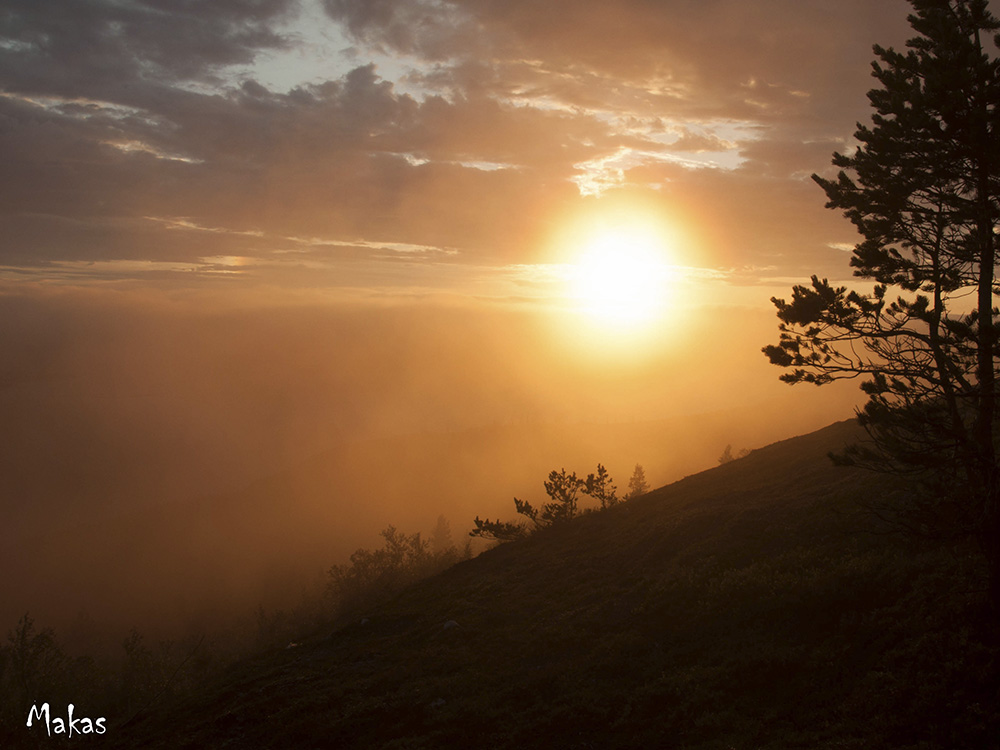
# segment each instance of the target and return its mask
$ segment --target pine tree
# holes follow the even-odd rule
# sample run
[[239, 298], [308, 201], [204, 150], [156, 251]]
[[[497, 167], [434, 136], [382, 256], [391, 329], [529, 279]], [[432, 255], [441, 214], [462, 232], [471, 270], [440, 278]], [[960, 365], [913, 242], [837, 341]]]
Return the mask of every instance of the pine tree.
[[564, 468], [559, 472], [552, 470], [543, 484], [551, 502], [544, 503], [539, 510], [526, 501], [514, 498], [516, 512], [530, 519], [538, 527], [549, 526], [575, 517], [578, 513], [578, 493], [586, 488], [585, 481], [578, 478], [575, 472], [568, 474]]
[[870, 439], [839, 456], [840, 461], [901, 475], [915, 480], [901, 519], [911, 530], [942, 536], [972, 536], [979, 540], [989, 565], [993, 601], [1000, 605], [1000, 474], [996, 454], [997, 422], [996, 249], [1000, 212], [1000, 61], [985, 47], [999, 25], [983, 0], [911, 0], [910, 24], [918, 34], [905, 53], [876, 46], [872, 73], [881, 85], [867, 95], [874, 110], [871, 126], [859, 125], [855, 135], [860, 146], [851, 154], [834, 153], [833, 164], [841, 170], [835, 180], [812, 177], [828, 195], [827, 207], [842, 210], [863, 237], [850, 258], [855, 276], [874, 282], [871, 294], [835, 286], [814, 276], [809, 285], [794, 286], [791, 301], [773, 298], [780, 322], [780, 344], [763, 348], [771, 362], [791, 370], [780, 377], [788, 383], [822, 383], [861, 376], [868, 400], [858, 416]]
[[507, 522], [499, 520], [481, 519], [477, 516], [474, 520], [474, 528], [470, 531], [469, 536], [500, 542], [516, 541], [527, 536], [529, 532], [524, 524], [516, 522]]
[[649, 491], [649, 486], [646, 480], [644, 469], [641, 465], [637, 463], [628, 484], [628, 491], [625, 496], [626, 501], [644, 494]]
[[617, 488], [613, 483], [610, 475], [604, 465], [598, 464], [596, 473], [588, 474], [584, 484], [584, 493], [598, 501], [602, 510], [618, 504]]
[[[563, 469], [558, 472], [553, 470], [543, 484], [551, 502], [545, 503], [538, 509], [529, 502], [515, 497], [514, 502], [517, 514], [523, 516], [532, 522], [532, 529], [544, 528], [578, 516], [578, 493], [588, 490], [588, 483], [578, 478], [576, 473], [568, 473]], [[470, 536], [505, 542], [519, 539], [529, 535], [529, 527], [520, 522], [505, 522], [498, 520], [481, 519], [477, 516], [474, 521], [475, 528], [470, 531]], [[598, 467], [600, 479], [596, 480], [593, 474], [589, 476], [590, 488], [600, 492], [609, 492], [613, 497], [615, 490], [605, 469], [599, 463]]]

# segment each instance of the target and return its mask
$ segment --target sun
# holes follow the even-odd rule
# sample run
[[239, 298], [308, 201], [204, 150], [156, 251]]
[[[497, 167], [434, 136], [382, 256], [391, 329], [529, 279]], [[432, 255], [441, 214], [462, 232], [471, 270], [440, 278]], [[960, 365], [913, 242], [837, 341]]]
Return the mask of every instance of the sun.
[[668, 297], [671, 273], [663, 240], [654, 230], [645, 227], [624, 225], [604, 227], [589, 235], [584, 241], [575, 262], [570, 265], [568, 276], [570, 294], [579, 310], [596, 322], [613, 327], [630, 328], [653, 322], [662, 316]]

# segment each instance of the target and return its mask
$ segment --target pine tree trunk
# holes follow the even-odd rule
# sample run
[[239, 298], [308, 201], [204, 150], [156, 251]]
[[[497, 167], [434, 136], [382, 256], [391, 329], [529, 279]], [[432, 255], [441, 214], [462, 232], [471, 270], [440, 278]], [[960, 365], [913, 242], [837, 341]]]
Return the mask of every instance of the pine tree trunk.
[[996, 487], [985, 501], [983, 527], [980, 537], [980, 542], [987, 562], [988, 586], [988, 593], [991, 606], [995, 615], [1000, 618], [1000, 511], [998, 507]]
[[1000, 506], [1000, 491], [998, 487], [996, 447], [994, 442], [996, 397], [995, 393], [993, 303], [993, 269], [995, 253], [991, 227], [981, 220], [980, 231], [984, 234], [979, 284], [979, 329], [977, 375], [979, 395], [974, 431], [984, 496], [982, 501], [980, 539], [988, 564], [990, 600], [995, 612], [1000, 613]]
[[[1000, 490], [998, 486], [996, 446], [994, 437], [996, 417], [995, 343], [996, 333], [993, 318], [993, 290], [995, 275], [996, 251], [991, 194], [993, 185], [994, 159], [992, 155], [995, 147], [990, 136], [988, 85], [980, 68], [977, 95], [973, 101], [973, 157], [976, 161], [976, 233], [980, 247], [977, 296], [978, 316], [976, 377], [978, 388], [977, 411], [973, 429], [982, 484], [984, 491], [980, 535], [989, 568], [991, 603], [1000, 613]], [[980, 35], [977, 27], [973, 36], [977, 53], [983, 53]]]

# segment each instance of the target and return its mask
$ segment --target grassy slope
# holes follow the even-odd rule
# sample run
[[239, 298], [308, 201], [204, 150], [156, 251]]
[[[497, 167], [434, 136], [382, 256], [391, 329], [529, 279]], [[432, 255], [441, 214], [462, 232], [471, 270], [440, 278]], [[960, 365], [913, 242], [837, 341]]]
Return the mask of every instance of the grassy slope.
[[[651, 482], [664, 482], [683, 475], [685, 468], [711, 465], [729, 441], [737, 448], [773, 439], [780, 426], [755, 427], [747, 413], [717, 413], [632, 424], [537, 425], [486, 427], [451, 433], [411, 435], [342, 444], [230, 491], [163, 502], [108, 503], [97, 509], [83, 502], [28, 517], [37, 507], [21, 501], [16, 509], [3, 506], [3, 475], [0, 471], [0, 555], [11, 588], [9, 595], [0, 597], [0, 622], [12, 624], [26, 611], [63, 631], [82, 608], [96, 612], [122, 631], [135, 624], [144, 632], [165, 635], [181, 630], [191, 619], [223, 619], [263, 604], [268, 609], [293, 607], [298, 601], [301, 583], [334, 563], [344, 562], [355, 549], [382, 543], [376, 534], [390, 523], [407, 532], [431, 529], [439, 513], [447, 516], [456, 534], [464, 534], [475, 515], [493, 517], [510, 512], [512, 496], [536, 498], [549, 470], [562, 467], [586, 475], [601, 461], [624, 486], [636, 462], [644, 464]], [[668, 450], [678, 434], [690, 436], [679, 449]]]
[[413, 588], [359, 621], [296, 647], [265, 654], [232, 668], [222, 682], [131, 726], [111, 729], [123, 746], [410, 748], [482, 747], [887, 748], [991, 748], [1000, 738], [997, 646], [988, 637], [977, 595], [959, 582], [975, 575], [973, 557], [953, 549], [911, 549], [901, 540], [869, 533], [871, 518], [855, 512], [857, 499], [892, 490], [890, 485], [867, 474], [832, 467], [824, 455], [854, 436], [847, 423], [761, 449], [746, 458], [677, 482], [628, 504], [493, 550]]

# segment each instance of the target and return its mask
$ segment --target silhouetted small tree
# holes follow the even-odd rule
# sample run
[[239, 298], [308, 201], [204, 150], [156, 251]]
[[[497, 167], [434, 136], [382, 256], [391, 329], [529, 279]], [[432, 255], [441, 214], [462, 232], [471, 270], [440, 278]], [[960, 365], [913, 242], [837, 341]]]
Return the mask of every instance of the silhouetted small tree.
[[728, 444], [722, 454], [717, 460], [720, 465], [729, 463], [735, 460], [746, 457], [750, 454], [750, 450], [745, 448], [741, 449], [736, 455], [733, 454], [732, 449], [732, 445]]
[[578, 495], [585, 487], [585, 482], [577, 477], [576, 472], [568, 474], [564, 468], [560, 472], [551, 471], [547, 480], [543, 483], [547, 494], [552, 501], [542, 505], [540, 509], [536, 509], [529, 502], [514, 498], [517, 513], [530, 519], [538, 527], [550, 526], [556, 523], [570, 519], [578, 515]]
[[592, 473], [588, 475], [583, 489], [584, 493], [598, 501], [602, 510], [618, 504], [617, 489], [613, 483], [607, 470], [603, 465], [598, 464], [596, 474]]
[[[327, 593], [333, 600], [336, 607], [342, 610], [370, 606], [380, 599], [416, 581], [434, 574], [461, 560], [464, 556], [454, 545], [433, 552], [431, 542], [423, 539], [420, 533], [406, 535], [391, 525], [381, 532], [384, 543], [382, 547], [374, 550], [358, 549], [351, 555], [349, 564], [332, 566], [328, 572]], [[463, 552], [465, 558], [472, 556], [468, 544]]]
[[637, 463], [628, 484], [628, 491], [623, 499], [629, 500], [649, 492], [649, 486], [646, 480], [645, 473], [643, 467]]
[[9, 697], [17, 696], [22, 703], [44, 698], [47, 691], [60, 681], [67, 659], [55, 638], [54, 630], [47, 628], [36, 630], [34, 620], [26, 613], [19, 620], [15, 629], [8, 634], [8, 643], [5, 649], [5, 678], [9, 679], [7, 687]]
[[504, 542], [520, 539], [528, 535], [530, 530], [551, 526], [579, 515], [578, 497], [581, 492], [597, 500], [602, 509], [618, 504], [617, 490], [606, 468], [599, 464], [596, 473], [589, 474], [586, 480], [581, 480], [575, 473], [567, 473], [565, 469], [551, 471], [547, 480], [543, 483], [550, 501], [537, 508], [529, 502], [514, 497], [515, 511], [532, 522], [530, 527], [523, 523], [497, 520], [480, 519], [478, 515], [474, 521], [475, 526], [469, 536]]
[[351, 555], [349, 564], [332, 566], [329, 571], [328, 591], [340, 608], [366, 605], [382, 593], [399, 590], [407, 583], [416, 579], [432, 559], [428, 542], [422, 539], [419, 533], [406, 535], [391, 525], [380, 533], [384, 541], [383, 547], [375, 550], [358, 549]]
[[500, 520], [492, 521], [488, 519], [481, 519], [477, 516], [474, 520], [475, 528], [470, 532], [470, 536], [500, 542], [514, 541], [528, 536], [528, 530], [523, 523], [513, 522], [505, 522]]

